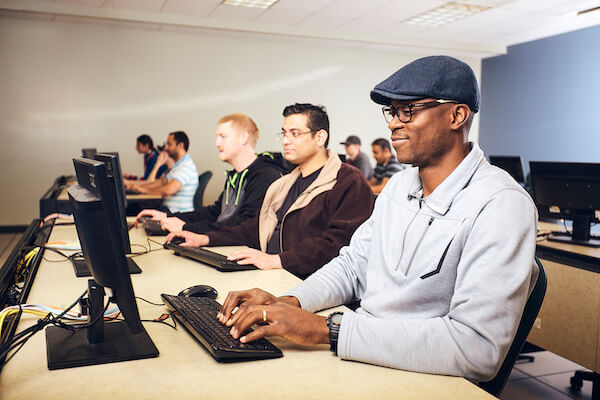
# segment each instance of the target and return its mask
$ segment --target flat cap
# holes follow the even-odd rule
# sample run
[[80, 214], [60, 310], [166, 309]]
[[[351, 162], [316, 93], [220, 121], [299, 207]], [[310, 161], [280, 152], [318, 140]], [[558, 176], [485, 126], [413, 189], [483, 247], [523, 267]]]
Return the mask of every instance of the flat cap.
[[448, 56], [430, 56], [418, 59], [404, 66], [378, 85], [370, 92], [370, 96], [373, 101], [382, 105], [390, 105], [392, 100], [402, 101], [429, 98], [452, 100], [468, 105], [473, 112], [478, 112], [480, 103], [480, 95], [476, 77], [473, 71], [466, 63]]

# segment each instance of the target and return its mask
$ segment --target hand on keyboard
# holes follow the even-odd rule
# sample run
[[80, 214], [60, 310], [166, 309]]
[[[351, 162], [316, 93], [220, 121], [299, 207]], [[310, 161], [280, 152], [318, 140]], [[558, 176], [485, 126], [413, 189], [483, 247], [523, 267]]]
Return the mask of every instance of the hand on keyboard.
[[165, 243], [173, 242], [174, 238], [182, 238], [186, 241], [179, 243], [182, 246], [192, 246], [197, 247], [206, 246], [210, 243], [207, 235], [199, 234], [187, 231], [182, 231], [178, 232], [173, 232], [167, 235]]
[[278, 254], [268, 254], [260, 251], [260, 250], [248, 248], [248, 249], [239, 250], [228, 257], [228, 260], [237, 262], [238, 264], [243, 265], [249, 264], [254, 265], [260, 269], [266, 270], [273, 269], [279, 269], [283, 268], [282, 265], [281, 260]]
[[161, 228], [170, 232], [177, 232], [182, 231], [183, 227], [186, 223], [184, 221], [176, 217], [167, 217], [161, 221]]
[[[227, 324], [232, 326], [231, 335], [242, 343], [247, 343], [268, 336], [281, 336], [298, 344], [307, 345], [325, 344], [329, 343], [329, 330], [326, 323], [326, 318], [301, 309], [285, 302], [280, 301], [269, 305], [250, 305], [238, 310]], [[259, 326], [253, 331], [242, 336], [251, 326], [266, 321], [266, 325]]]

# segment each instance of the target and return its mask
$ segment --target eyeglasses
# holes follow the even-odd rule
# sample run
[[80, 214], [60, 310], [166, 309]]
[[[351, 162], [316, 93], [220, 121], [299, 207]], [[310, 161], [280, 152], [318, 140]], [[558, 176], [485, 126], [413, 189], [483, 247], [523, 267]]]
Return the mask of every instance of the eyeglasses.
[[277, 133], [276, 135], [279, 140], [283, 140], [284, 137], [290, 137], [290, 135], [294, 138], [296, 138], [302, 135], [316, 132], [318, 131], [314, 131], [309, 131], [304, 132], [292, 131], [288, 132], [282, 131]]
[[400, 122], [407, 123], [411, 121], [413, 116], [413, 109], [416, 107], [435, 107], [442, 104], [451, 103], [458, 103], [457, 101], [451, 100], [445, 100], [440, 99], [436, 100], [422, 103], [415, 103], [403, 104], [396, 106], [386, 106], [382, 107], [382, 111], [385, 119], [388, 124], [392, 121], [394, 117], [397, 117]]

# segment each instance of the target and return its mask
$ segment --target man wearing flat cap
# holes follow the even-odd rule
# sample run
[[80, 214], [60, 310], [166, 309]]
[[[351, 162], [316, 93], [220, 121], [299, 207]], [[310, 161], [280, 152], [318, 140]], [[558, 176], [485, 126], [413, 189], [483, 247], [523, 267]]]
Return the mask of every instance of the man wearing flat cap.
[[357, 168], [362, 172], [365, 177], [367, 181], [370, 180], [373, 174], [373, 168], [370, 163], [367, 155], [361, 151], [361, 141], [359, 137], [355, 135], [351, 135], [343, 142], [339, 142], [344, 146], [347, 158], [346, 161]]
[[[394, 175], [377, 199], [372, 216], [357, 229], [349, 245], [341, 249], [340, 254], [284, 296], [278, 298], [258, 289], [230, 293], [218, 318], [232, 327], [234, 338], [260, 319], [268, 322], [240, 340], [247, 342], [265, 335], [279, 335], [301, 344], [330, 343], [331, 349], [340, 358], [419, 372], [461, 376], [477, 381], [487, 381], [495, 376], [513, 340], [526, 301], [539, 272], [534, 263], [537, 214], [531, 198], [510, 176], [487, 162], [481, 149], [467, 139], [473, 116], [479, 109], [479, 91], [473, 71], [465, 63], [450, 57], [423, 57], [403, 67], [371, 91], [371, 99], [382, 106], [399, 162], [414, 165]], [[360, 306], [354, 311], [332, 314], [327, 318], [315, 315], [315, 311], [347, 303], [360, 299]], [[233, 316], [231, 312], [239, 304], [239, 309]]]

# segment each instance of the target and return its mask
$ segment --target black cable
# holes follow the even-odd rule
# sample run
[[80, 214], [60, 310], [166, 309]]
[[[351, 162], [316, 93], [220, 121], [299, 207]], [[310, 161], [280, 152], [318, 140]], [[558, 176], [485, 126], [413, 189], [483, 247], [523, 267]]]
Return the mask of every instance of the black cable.
[[[160, 243], [150, 239], [151, 238], [147, 238], [148, 247], [146, 248], [144, 245], [140, 244], [131, 244], [131, 246], [138, 246], [144, 248], [145, 252], [141, 252], [131, 253], [129, 256], [129, 258], [137, 257], [138, 256], [152, 252], [158, 251], [160, 250], [164, 250], [163, 244]], [[160, 247], [161, 248], [152, 249], [151, 246], [150, 242], [157, 243]]]
[[[5, 359], [2, 365], [4, 365], [14, 357], [14, 356], [33, 335], [43, 329], [47, 325], [55, 321], [59, 320], [76, 305], [77, 305], [82, 298], [88, 293], [86, 289], [79, 298], [57, 316], [55, 318], [53, 314], [49, 313], [43, 319], [39, 319], [35, 324], [16, 334], [0, 347], [0, 360]], [[6, 359], [5, 358], [15, 347], [16, 349], [11, 356]], [[21, 305], [19, 303], [20, 313], [22, 313]], [[60, 321], [59, 324], [66, 325]]]
[[155, 306], [163, 306], [166, 304], [162, 303], [154, 303], [141, 297], [137, 296], [136, 295], [136, 299], [138, 299]]

